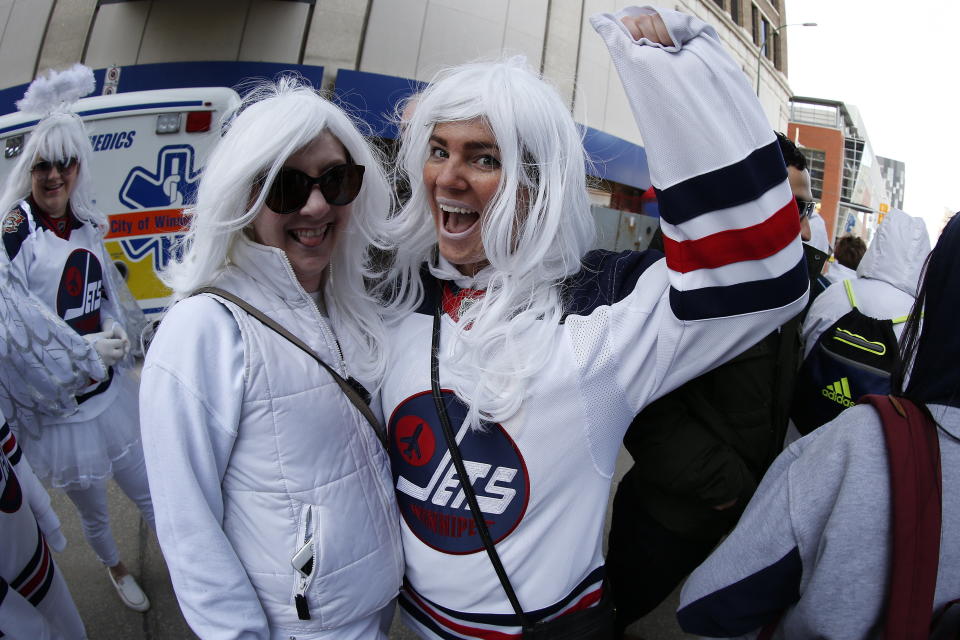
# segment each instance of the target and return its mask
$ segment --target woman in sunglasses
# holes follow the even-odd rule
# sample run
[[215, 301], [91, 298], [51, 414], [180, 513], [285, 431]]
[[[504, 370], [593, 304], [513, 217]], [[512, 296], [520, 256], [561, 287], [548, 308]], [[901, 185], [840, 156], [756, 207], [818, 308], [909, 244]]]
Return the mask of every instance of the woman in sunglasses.
[[[200, 638], [385, 638], [403, 572], [398, 520], [385, 449], [364, 414], [363, 400], [350, 399], [332, 375], [305, 351], [316, 354], [353, 390], [376, 389], [384, 370], [383, 331], [377, 304], [364, 290], [366, 242], [374, 216], [382, 220], [391, 206], [390, 189], [376, 157], [347, 115], [306, 87], [286, 78], [249, 95], [206, 164], [182, 251], [163, 276], [179, 301], [167, 312], [150, 347], [143, 370], [141, 406], [145, 455], [157, 511], [158, 535], [185, 618]], [[218, 291], [192, 295], [212, 285]]]
[[[0, 203], [5, 214], [0, 264], [19, 286], [4, 289], [4, 294], [19, 300], [9, 308], [18, 318], [5, 317], [18, 349], [44, 351], [45, 372], [51, 384], [40, 386], [30, 383], [30, 376], [17, 371], [3, 379], [5, 410], [33, 469], [53, 486], [64, 490], [79, 511], [86, 540], [107, 568], [109, 577], [126, 607], [145, 612], [150, 602], [120, 559], [107, 511], [106, 481], [112, 477], [152, 527], [153, 515], [140, 441], [136, 385], [128, 335], [138, 335], [144, 319], [103, 246], [107, 226], [106, 217], [94, 207], [91, 174], [92, 147], [81, 119], [68, 111], [71, 103], [94, 88], [92, 70], [79, 64], [71, 69], [36, 79], [18, 105], [21, 111], [43, 116], [29, 138], [7, 181]], [[53, 335], [32, 325], [23, 314], [44, 307], [61, 335]], [[36, 395], [38, 389], [58, 386], [63, 390], [54, 397]], [[85, 348], [62, 348], [79, 333]], [[69, 360], [71, 375], [58, 378], [65, 360]]]
[[[607, 45], [636, 114], [660, 203], [667, 259], [657, 252], [590, 252], [595, 237], [585, 176], [588, 169], [581, 136], [563, 99], [521, 61], [469, 64], [447, 71], [416, 96], [416, 106], [405, 125], [399, 162], [412, 187], [411, 199], [393, 219], [397, 260], [383, 287], [403, 316], [392, 339], [393, 350], [381, 393], [403, 530], [407, 577], [400, 602], [406, 621], [427, 638], [514, 636], [534, 622], [548, 625], [537, 638], [583, 627], [612, 634], [613, 617], [603, 587], [602, 529], [616, 455], [625, 431], [640, 408], [755, 342], [802, 308], [807, 288], [797, 210], [772, 130], [738, 64], [729, 59], [711, 26], [676, 12], [633, 8], [591, 18]], [[485, 536], [494, 543], [504, 572], [494, 573]], [[453, 440], [463, 459], [461, 471], [448, 444]]]

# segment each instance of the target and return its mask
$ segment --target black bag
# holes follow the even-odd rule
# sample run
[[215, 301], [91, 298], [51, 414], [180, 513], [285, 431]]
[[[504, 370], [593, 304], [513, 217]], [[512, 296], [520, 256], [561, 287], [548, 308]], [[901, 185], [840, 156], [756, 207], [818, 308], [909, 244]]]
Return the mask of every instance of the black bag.
[[[549, 621], [532, 621], [522, 608], [507, 575], [481, 512], [471, 482], [462, 482], [461, 487], [467, 500], [475, 524], [489, 558], [516, 615], [522, 622], [522, 639], [527, 640], [614, 640], [616, 636], [614, 603], [609, 591], [609, 585], [605, 580], [601, 599], [595, 606], [564, 614]], [[431, 360], [431, 383], [434, 402], [451, 457], [460, 478], [468, 477], [444, 403], [439, 384], [439, 364], [438, 359], [441, 313], [439, 303], [434, 314]]]
[[805, 435], [835, 418], [845, 409], [854, 405], [860, 397], [870, 394], [887, 395], [890, 391], [890, 374], [899, 355], [899, 348], [893, 329], [894, 324], [905, 321], [907, 317], [892, 319], [877, 319], [864, 315], [857, 307], [850, 280], [844, 282], [852, 309], [823, 332], [803, 363], [797, 377], [792, 406], [791, 417], [799, 432]]

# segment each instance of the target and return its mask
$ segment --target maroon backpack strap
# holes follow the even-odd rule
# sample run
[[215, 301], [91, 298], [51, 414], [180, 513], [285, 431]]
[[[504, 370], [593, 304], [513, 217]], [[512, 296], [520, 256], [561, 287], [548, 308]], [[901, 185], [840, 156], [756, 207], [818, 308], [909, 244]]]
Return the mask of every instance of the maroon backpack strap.
[[885, 640], [928, 638], [930, 631], [939, 559], [941, 524], [941, 470], [939, 444], [936, 426], [926, 413], [908, 400], [892, 396], [870, 395], [862, 397], [860, 402], [871, 404], [880, 416], [883, 426], [890, 469], [892, 520], [892, 562], [884, 628]]

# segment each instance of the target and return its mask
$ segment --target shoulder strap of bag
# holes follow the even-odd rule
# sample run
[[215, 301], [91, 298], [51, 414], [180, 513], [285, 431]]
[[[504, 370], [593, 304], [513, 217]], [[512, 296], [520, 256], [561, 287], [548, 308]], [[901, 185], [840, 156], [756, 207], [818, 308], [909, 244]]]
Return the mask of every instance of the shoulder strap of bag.
[[501, 561], [479, 506], [474, 489], [471, 484], [460, 453], [439, 386], [439, 345], [441, 321], [441, 305], [439, 299], [434, 311], [431, 357], [431, 381], [432, 395], [449, 451], [457, 472], [475, 524], [488, 556], [501, 584], [514, 611], [520, 620], [525, 634], [533, 629], [533, 625], [522, 608]]
[[892, 509], [892, 563], [883, 636], [887, 640], [929, 637], [939, 560], [942, 497], [940, 453], [936, 426], [926, 413], [909, 400], [893, 396], [869, 395], [863, 399], [874, 407], [882, 420], [889, 462]]
[[848, 279], [843, 281], [843, 285], [851, 307], [855, 309], [857, 308], [856, 298], [853, 289], [851, 281]]
[[350, 401], [365, 418], [373, 429], [379, 441], [385, 446], [385, 434], [377, 419], [368, 405], [349, 381], [343, 377], [325, 362], [306, 344], [302, 340], [265, 314], [242, 299], [225, 290], [215, 287], [204, 287], [195, 291], [193, 295], [204, 293], [211, 294], [233, 303], [296, 346], [321, 365], [331, 376]]

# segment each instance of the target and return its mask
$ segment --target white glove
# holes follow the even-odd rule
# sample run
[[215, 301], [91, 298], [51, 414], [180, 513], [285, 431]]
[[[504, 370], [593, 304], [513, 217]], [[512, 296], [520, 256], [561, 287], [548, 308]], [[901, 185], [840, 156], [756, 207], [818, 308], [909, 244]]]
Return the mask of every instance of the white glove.
[[67, 541], [60, 527], [49, 533], [45, 534], [46, 542], [51, 549], [56, 552], [61, 552], [67, 547]]
[[98, 332], [84, 335], [84, 337], [93, 347], [100, 357], [106, 367], [112, 366], [124, 356], [123, 339], [111, 337], [114, 334], [107, 332]]
[[113, 334], [109, 337], [120, 339], [123, 341], [123, 357], [127, 356], [130, 350], [130, 343], [127, 334], [122, 325], [111, 318], [107, 318], [103, 325], [104, 333]]

